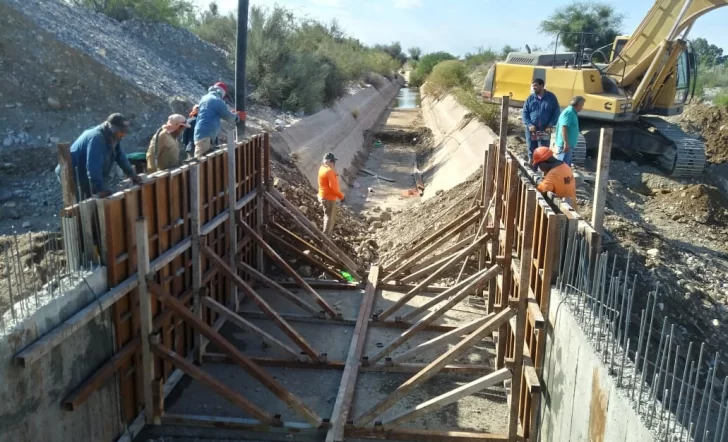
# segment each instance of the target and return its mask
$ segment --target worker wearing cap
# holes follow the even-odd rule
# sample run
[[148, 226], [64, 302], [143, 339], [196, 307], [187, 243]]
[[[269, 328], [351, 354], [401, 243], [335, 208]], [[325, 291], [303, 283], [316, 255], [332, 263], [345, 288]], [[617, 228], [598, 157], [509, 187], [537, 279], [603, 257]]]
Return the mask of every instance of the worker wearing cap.
[[571, 99], [570, 105], [559, 115], [556, 130], [556, 135], [554, 143], [554, 149], [557, 158], [571, 167], [572, 161], [573, 151], [578, 143], [579, 129], [578, 113], [582, 111], [585, 103], [584, 97], [580, 96], [576, 96]]
[[576, 192], [575, 179], [571, 168], [564, 162], [554, 157], [552, 150], [547, 147], [539, 147], [534, 151], [533, 158], [533, 168], [538, 167], [544, 174], [543, 180], [538, 184], [537, 189], [541, 192], [552, 192], [558, 197], [566, 200], [570, 203], [572, 207], [576, 208]]
[[174, 114], [168, 117], [167, 123], [157, 130], [150, 142], [146, 157], [147, 163], [147, 172], [150, 173], [160, 170], [168, 170], [177, 167], [181, 164], [180, 149], [178, 139], [184, 129], [190, 127], [183, 115], [178, 114]]
[[522, 109], [522, 120], [526, 130], [526, 141], [528, 148], [528, 156], [529, 164], [532, 160], [533, 151], [539, 146], [548, 146], [550, 139], [538, 139], [536, 136], [539, 131], [549, 135], [557, 123], [560, 113], [560, 109], [557, 97], [551, 92], [545, 89], [545, 84], [543, 79], [539, 78], [535, 78], [532, 83], [532, 93], [526, 100]]
[[[108, 183], [113, 165], [115, 162], [130, 179], [136, 184], [140, 184], [141, 180], [134, 171], [120, 145], [120, 142], [130, 130], [130, 122], [121, 113], [116, 113], [109, 116], [105, 122], [82, 133], [80, 137], [73, 143], [70, 149], [74, 179], [77, 186], [76, 195], [79, 202], [93, 196], [106, 197], [111, 194]], [[61, 168], [60, 163], [55, 170], [60, 181]]]
[[220, 129], [220, 123], [221, 119], [237, 122], [245, 119], [245, 112], [239, 111], [234, 113], [229, 110], [223, 99], [227, 93], [227, 86], [224, 82], [219, 82], [208, 89], [208, 93], [200, 100], [194, 134], [194, 141], [195, 145], [194, 156], [201, 157], [211, 149], [213, 141], [217, 138], [218, 133]]
[[338, 177], [335, 171], [335, 164], [337, 160], [333, 153], [330, 152], [324, 155], [323, 162], [318, 173], [318, 183], [319, 185], [318, 198], [323, 207], [324, 221], [323, 228], [324, 232], [328, 237], [332, 234], [338, 207], [337, 208], [339, 198], [343, 203], [345, 196], [340, 190], [338, 181]]

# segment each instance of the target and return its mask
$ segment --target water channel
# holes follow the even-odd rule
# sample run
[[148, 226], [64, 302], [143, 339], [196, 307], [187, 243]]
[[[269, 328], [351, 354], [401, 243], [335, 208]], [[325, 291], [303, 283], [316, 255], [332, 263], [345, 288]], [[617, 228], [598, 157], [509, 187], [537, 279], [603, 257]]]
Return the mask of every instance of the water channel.
[[415, 88], [401, 88], [399, 91], [394, 104], [394, 108], [401, 109], [416, 109], [420, 107], [421, 99], [419, 89]]

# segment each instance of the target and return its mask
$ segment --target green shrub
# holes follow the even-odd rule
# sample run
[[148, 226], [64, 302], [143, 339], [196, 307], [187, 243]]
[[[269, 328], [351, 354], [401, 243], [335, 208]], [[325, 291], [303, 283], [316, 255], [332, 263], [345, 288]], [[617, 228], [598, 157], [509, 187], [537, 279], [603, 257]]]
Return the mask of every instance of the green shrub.
[[722, 66], [718, 66], [711, 68], [700, 66], [698, 70], [696, 89], [695, 94], [699, 97], [704, 96], [704, 88], [728, 88], [728, 70]]
[[496, 104], [484, 102], [474, 91], [470, 89], [466, 90], [462, 88], [454, 88], [451, 92], [458, 102], [468, 109], [472, 116], [492, 129], [497, 132], [500, 130], [500, 106]]
[[456, 87], [466, 90], [472, 90], [473, 86], [467, 72], [465, 64], [457, 60], [447, 60], [436, 65], [429, 76], [424, 88], [426, 93], [438, 97]]
[[[246, 69], [247, 79], [254, 86], [250, 96], [253, 101], [273, 107], [294, 111], [302, 110], [306, 113], [313, 113], [331, 104], [344, 95], [348, 83], [364, 80], [378, 88], [383, 84], [383, 77], [391, 78], [402, 64], [387, 52], [396, 49], [396, 44], [382, 46], [379, 50], [365, 46], [355, 39], [346, 36], [337, 23], [326, 24], [310, 19], [299, 19], [288, 9], [278, 6], [269, 9], [255, 6], [250, 9]], [[220, 16], [212, 3], [210, 9], [199, 14], [192, 28], [200, 37], [231, 52], [235, 50], [236, 20], [235, 15]]]
[[410, 85], [413, 87], [417, 87], [421, 86], [437, 64], [443, 61], [450, 60], [454, 60], [456, 57], [449, 53], [440, 51], [440, 52], [431, 53], [420, 57], [415, 70], [410, 73]]
[[728, 108], [728, 93], [724, 92], [715, 97], [712, 101], [713, 101], [714, 105], [719, 106], [726, 108]]
[[484, 64], [489, 63], [494, 61], [498, 58], [498, 54], [494, 51], [490, 49], [478, 48], [477, 53], [467, 53], [464, 58], [464, 63], [468, 69], [473, 69]]
[[180, 26], [186, 23], [190, 16], [194, 14], [194, 2], [189, 0], [71, 0], [71, 3], [78, 6], [88, 7], [96, 12], [104, 14], [118, 21], [124, 21], [129, 19], [136, 18], [157, 22], [163, 22], [176, 26]]

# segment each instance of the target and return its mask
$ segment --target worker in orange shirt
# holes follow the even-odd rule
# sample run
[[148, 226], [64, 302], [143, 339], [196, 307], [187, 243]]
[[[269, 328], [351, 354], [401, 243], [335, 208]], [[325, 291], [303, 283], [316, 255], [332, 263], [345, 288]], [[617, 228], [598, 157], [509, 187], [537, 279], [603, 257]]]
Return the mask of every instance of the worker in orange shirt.
[[571, 168], [565, 163], [554, 157], [552, 150], [547, 147], [538, 147], [533, 154], [533, 166], [539, 168], [544, 174], [544, 179], [537, 185], [537, 190], [541, 192], [552, 192], [558, 197], [568, 201], [573, 208], [576, 208], [576, 192], [575, 179]]
[[337, 207], [339, 198], [342, 203], [345, 199], [345, 195], [340, 190], [338, 180], [338, 176], [335, 171], [335, 164], [337, 160], [333, 153], [330, 152], [324, 155], [323, 162], [318, 173], [318, 183], [319, 185], [318, 198], [323, 207], [324, 219], [323, 231], [327, 236], [331, 236], [333, 229], [337, 212]]

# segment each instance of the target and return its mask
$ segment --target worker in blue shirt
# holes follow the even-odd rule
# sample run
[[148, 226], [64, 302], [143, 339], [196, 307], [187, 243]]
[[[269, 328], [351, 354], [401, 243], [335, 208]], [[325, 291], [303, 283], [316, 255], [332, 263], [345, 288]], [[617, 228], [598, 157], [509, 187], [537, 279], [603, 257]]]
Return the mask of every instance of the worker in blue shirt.
[[578, 142], [578, 138], [580, 131], [579, 127], [578, 114], [583, 108], [585, 103], [584, 97], [580, 96], [576, 96], [571, 99], [570, 105], [561, 113], [558, 119], [556, 130], [556, 137], [554, 145], [556, 150], [555, 155], [557, 159], [565, 163], [571, 167], [572, 165], [573, 150]]
[[[73, 170], [71, 172], [77, 187], [76, 192], [77, 201], [81, 201], [94, 196], [104, 198], [112, 194], [107, 184], [115, 162], [129, 178], [136, 184], [140, 184], [141, 180], [134, 171], [120, 145], [120, 141], [125, 137], [129, 130], [130, 122], [122, 114], [116, 113], [109, 116], [105, 122], [82, 133], [80, 137], [73, 143], [70, 149]], [[60, 181], [61, 166], [57, 165], [56, 173]]]
[[233, 112], [230, 111], [223, 99], [227, 93], [227, 87], [223, 82], [219, 82], [208, 89], [208, 92], [200, 101], [194, 132], [194, 156], [199, 157], [204, 155], [211, 149], [213, 141], [216, 139], [220, 128], [221, 119], [237, 122], [245, 119], [245, 113], [241, 111]]
[[528, 148], [528, 160], [530, 165], [532, 159], [533, 151], [539, 146], [549, 146], [549, 135], [555, 125], [556, 126], [560, 112], [559, 104], [555, 95], [545, 89], [543, 79], [537, 78], [532, 81], [533, 92], [526, 100], [523, 106], [522, 113], [522, 120], [525, 127], [526, 141]]

